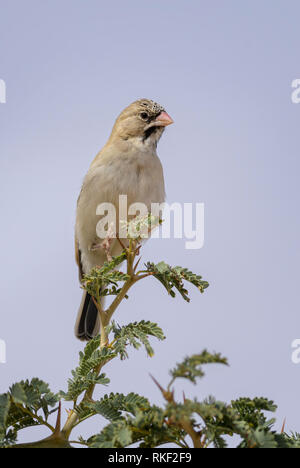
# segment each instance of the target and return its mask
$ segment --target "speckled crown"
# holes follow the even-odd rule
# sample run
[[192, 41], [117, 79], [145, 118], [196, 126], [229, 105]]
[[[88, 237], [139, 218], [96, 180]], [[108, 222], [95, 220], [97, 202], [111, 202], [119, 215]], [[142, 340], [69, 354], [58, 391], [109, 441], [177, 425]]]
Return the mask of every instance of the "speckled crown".
[[154, 114], [158, 114], [164, 111], [165, 110], [162, 106], [155, 102], [151, 100], [146, 99], [142, 99], [140, 103], [140, 104], [152, 113]]

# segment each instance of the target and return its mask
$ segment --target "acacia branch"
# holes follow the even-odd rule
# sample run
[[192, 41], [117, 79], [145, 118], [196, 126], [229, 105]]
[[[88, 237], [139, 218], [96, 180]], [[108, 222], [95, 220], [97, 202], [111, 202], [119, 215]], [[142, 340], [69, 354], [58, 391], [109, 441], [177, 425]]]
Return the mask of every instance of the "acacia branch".
[[40, 425], [43, 425], [47, 427], [51, 430], [52, 433], [55, 433], [55, 428], [42, 418], [40, 417], [36, 414], [32, 412], [27, 408], [20, 404], [16, 403], [14, 404], [23, 412], [24, 412], [40, 423]]

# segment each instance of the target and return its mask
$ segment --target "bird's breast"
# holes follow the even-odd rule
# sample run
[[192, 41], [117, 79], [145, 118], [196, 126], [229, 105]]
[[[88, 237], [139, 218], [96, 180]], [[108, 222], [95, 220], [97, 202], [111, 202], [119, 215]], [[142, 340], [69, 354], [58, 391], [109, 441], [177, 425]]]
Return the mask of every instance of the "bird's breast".
[[165, 196], [164, 179], [162, 167], [159, 159], [156, 155], [139, 154], [133, 155], [123, 156], [111, 162], [107, 172], [107, 179], [111, 185], [112, 191], [112, 197], [115, 201], [115, 195], [127, 195], [129, 204], [138, 202], [143, 203], [150, 207], [151, 203], [155, 202], [160, 203], [164, 201]]
[[103, 203], [109, 203], [115, 206], [117, 217], [117, 228], [118, 230], [119, 208], [119, 199], [120, 195], [127, 195], [127, 214], [133, 204], [140, 203], [145, 204], [149, 212], [153, 203], [162, 203], [165, 199], [165, 189], [163, 171], [159, 158], [155, 155], [141, 155], [131, 156], [124, 155], [110, 158], [106, 161], [103, 159], [100, 164], [91, 168], [85, 179], [80, 197], [78, 203], [76, 229], [76, 234], [81, 252], [84, 271], [88, 271], [91, 267], [100, 263], [102, 252], [90, 252], [90, 246], [95, 242], [97, 229], [97, 225], [102, 217], [97, 214], [97, 208]]

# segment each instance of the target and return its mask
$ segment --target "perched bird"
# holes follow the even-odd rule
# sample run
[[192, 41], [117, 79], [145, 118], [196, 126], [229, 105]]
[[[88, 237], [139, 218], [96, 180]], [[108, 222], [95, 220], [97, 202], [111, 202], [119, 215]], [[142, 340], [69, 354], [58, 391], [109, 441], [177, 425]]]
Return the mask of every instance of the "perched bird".
[[[76, 246], [76, 258], [79, 269], [80, 280], [96, 266], [101, 266], [106, 260], [105, 250], [92, 248], [102, 240], [97, 237], [96, 228], [99, 218], [96, 211], [99, 204], [108, 202], [114, 204], [118, 213], [119, 195], [127, 195], [128, 206], [137, 202], [145, 204], [150, 212], [152, 203], [162, 203], [165, 199], [165, 186], [162, 166], [156, 152], [157, 144], [167, 126], [174, 122], [161, 105], [147, 99], [141, 99], [128, 106], [119, 116], [116, 121], [109, 139], [107, 143], [95, 158], [84, 180], [77, 207], [75, 242]], [[75, 335], [82, 340], [89, 340], [100, 333], [100, 322], [97, 309], [90, 295], [84, 292], [75, 327]], [[111, 255], [118, 255], [122, 249], [119, 242], [115, 240], [111, 247]]]

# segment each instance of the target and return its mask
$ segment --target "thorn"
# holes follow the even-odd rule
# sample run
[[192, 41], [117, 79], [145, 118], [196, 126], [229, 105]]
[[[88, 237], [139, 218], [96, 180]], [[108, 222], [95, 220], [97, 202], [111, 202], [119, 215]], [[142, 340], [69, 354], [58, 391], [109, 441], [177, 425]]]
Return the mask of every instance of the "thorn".
[[138, 246], [135, 251], [136, 256], [139, 256], [140, 254], [141, 246], [142, 248], [141, 244], [139, 245]]
[[134, 273], [135, 273], [139, 264], [141, 260], [141, 257], [140, 257], [137, 262], [134, 268]]
[[154, 377], [150, 374], [149, 374], [151, 378], [163, 394], [166, 392], [163, 388]]
[[61, 411], [62, 407], [61, 402], [60, 400], [59, 404], [57, 418], [56, 423], [55, 430], [53, 434], [55, 436], [59, 434], [60, 434], [61, 430]]
[[168, 391], [165, 390], [151, 374], [149, 374], [152, 379], [157, 386], [160, 390], [162, 394], [166, 401], [171, 402], [169, 403], [174, 402], [174, 389], [172, 392]]
[[286, 421], [286, 417], [283, 422], [282, 429], [281, 428], [281, 433], [282, 435], [285, 431]]

